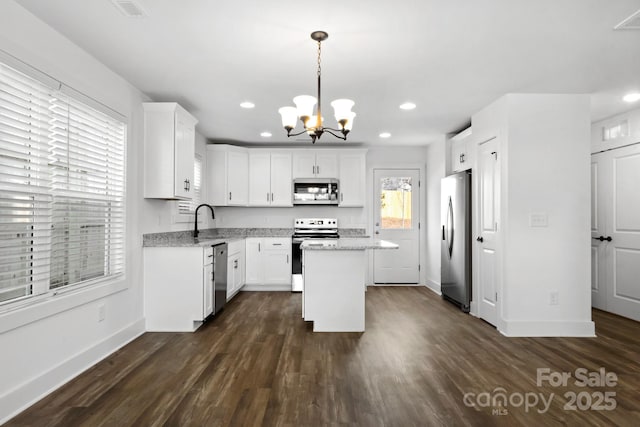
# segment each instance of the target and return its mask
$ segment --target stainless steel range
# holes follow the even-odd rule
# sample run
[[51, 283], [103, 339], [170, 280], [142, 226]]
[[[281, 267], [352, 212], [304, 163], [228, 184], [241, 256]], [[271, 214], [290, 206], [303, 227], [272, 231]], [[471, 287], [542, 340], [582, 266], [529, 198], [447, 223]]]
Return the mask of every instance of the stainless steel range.
[[337, 218], [299, 218], [294, 220], [294, 233], [292, 237], [292, 292], [300, 292], [303, 290], [302, 269], [302, 252], [299, 245], [305, 240], [310, 239], [335, 239], [339, 238], [337, 222]]

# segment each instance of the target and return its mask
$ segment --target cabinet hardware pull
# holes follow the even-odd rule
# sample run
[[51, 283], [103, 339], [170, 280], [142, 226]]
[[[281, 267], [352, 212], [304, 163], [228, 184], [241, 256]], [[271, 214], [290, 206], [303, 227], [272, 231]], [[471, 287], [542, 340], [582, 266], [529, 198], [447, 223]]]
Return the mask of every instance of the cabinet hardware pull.
[[319, 166], [320, 165], [316, 166], [316, 174], [320, 174], [319, 170]]
[[282, 246], [282, 244], [280, 243], [273, 243], [273, 246]]
[[258, 250], [260, 253], [261, 249], [261, 245], [259, 242], [258, 246]]
[[273, 202], [274, 198], [273, 193], [271, 193], [271, 202]]
[[269, 193], [267, 193], [267, 201], [269, 201]]
[[460, 154], [460, 163], [464, 163], [465, 161], [465, 154]]
[[289, 261], [289, 256], [287, 253], [287, 260], [286, 262], [288, 265]]
[[232, 198], [232, 192], [229, 192], [229, 199], [231, 202]]

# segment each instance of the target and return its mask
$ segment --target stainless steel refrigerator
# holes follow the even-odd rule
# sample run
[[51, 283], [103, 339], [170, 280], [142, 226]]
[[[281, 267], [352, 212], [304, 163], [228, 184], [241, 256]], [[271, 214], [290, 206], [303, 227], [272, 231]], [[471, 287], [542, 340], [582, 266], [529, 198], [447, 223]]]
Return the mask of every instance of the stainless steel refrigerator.
[[465, 171], [442, 178], [441, 187], [442, 221], [441, 238], [441, 290], [443, 298], [457, 305], [465, 312], [469, 312], [471, 297], [471, 287], [472, 283], [471, 266], [471, 171]]

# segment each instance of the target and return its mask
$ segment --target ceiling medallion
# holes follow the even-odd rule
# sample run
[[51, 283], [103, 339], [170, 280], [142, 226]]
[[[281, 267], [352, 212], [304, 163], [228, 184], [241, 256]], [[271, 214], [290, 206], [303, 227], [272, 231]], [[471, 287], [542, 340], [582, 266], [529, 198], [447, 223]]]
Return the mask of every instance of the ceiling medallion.
[[[318, 46], [317, 67], [317, 99], [309, 95], [304, 95], [296, 96], [293, 101], [297, 107], [286, 106], [281, 108], [278, 111], [281, 115], [283, 125], [286, 131], [288, 137], [301, 135], [306, 132], [311, 138], [313, 144], [326, 132], [339, 139], [346, 140], [348, 134], [352, 128], [354, 118], [356, 114], [350, 110], [355, 103], [351, 100], [347, 99], [340, 99], [332, 101], [331, 105], [334, 109], [334, 115], [339, 126], [339, 129], [324, 127], [321, 106], [321, 42], [328, 38], [328, 34], [323, 31], [314, 31], [311, 35], [312, 39], [317, 42]], [[290, 133], [295, 129], [298, 117], [303, 124], [304, 130], [297, 133]], [[317, 103], [316, 115], [313, 114], [316, 103]]]

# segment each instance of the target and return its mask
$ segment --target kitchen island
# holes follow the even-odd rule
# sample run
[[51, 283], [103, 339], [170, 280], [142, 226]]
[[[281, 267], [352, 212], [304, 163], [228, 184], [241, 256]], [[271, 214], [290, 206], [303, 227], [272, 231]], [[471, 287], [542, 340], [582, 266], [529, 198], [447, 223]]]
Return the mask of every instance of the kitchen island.
[[367, 250], [381, 250], [398, 249], [398, 245], [387, 241], [368, 238], [343, 238], [329, 241], [323, 240], [306, 240], [300, 245], [303, 252], [303, 268], [302, 317], [307, 321], [313, 321], [313, 332], [365, 332], [365, 296], [366, 288], [365, 277], [367, 265]]

